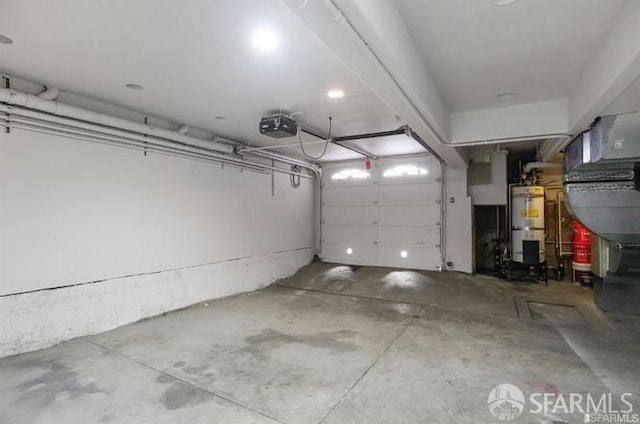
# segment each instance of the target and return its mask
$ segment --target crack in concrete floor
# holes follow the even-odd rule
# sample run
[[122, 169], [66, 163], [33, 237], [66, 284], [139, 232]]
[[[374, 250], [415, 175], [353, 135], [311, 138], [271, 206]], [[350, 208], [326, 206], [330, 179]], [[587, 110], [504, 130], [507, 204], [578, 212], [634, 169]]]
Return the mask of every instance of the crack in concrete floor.
[[[503, 380], [515, 381], [525, 390], [624, 390], [640, 394], [638, 370], [640, 320], [603, 314], [594, 307], [587, 292], [570, 284], [553, 282], [548, 286], [520, 285], [487, 277], [363, 267], [356, 272], [336, 271], [336, 264], [312, 263], [294, 276], [253, 294], [210, 301], [206, 303], [40, 351], [0, 360], [0, 422], [134, 422], [154, 417], [155, 422], [227, 422], [316, 423], [363, 422], [496, 422], [487, 412], [485, 392]], [[77, 391], [63, 388], [72, 382]]]

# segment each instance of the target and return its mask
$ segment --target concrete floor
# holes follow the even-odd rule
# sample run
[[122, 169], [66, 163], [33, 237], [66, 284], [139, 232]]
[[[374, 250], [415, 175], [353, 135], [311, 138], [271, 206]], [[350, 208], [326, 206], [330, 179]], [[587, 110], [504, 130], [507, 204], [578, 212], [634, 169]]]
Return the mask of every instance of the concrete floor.
[[[491, 388], [504, 382], [516, 385], [528, 396], [531, 392], [564, 393], [632, 393], [635, 412], [640, 412], [640, 318], [604, 314], [593, 305], [591, 292], [566, 282], [545, 284], [504, 281], [485, 276], [410, 271], [313, 263], [291, 277], [260, 291], [204, 303], [97, 335], [71, 341], [48, 349], [0, 360], [0, 423], [397, 423], [497, 423], [486, 405]], [[517, 423], [584, 422], [583, 414], [531, 414], [526, 410]]]

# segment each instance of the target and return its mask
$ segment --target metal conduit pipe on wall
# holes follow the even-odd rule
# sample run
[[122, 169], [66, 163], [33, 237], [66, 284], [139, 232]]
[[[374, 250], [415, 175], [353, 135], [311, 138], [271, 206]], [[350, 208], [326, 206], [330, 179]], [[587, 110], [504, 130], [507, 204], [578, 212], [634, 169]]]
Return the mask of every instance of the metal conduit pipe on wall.
[[315, 252], [318, 257], [321, 253], [322, 225], [322, 190], [321, 171], [318, 166], [300, 159], [295, 159], [286, 157], [272, 151], [238, 148], [237, 151], [241, 154], [247, 154], [277, 160], [282, 160], [284, 157], [291, 161], [296, 165], [304, 167], [313, 173], [315, 177], [314, 198], [314, 215], [315, 237]]
[[94, 112], [72, 106], [51, 100], [46, 100], [38, 96], [9, 89], [0, 88], [0, 102], [23, 107], [49, 113], [55, 115], [81, 120], [115, 128], [123, 129], [146, 135], [156, 136], [160, 138], [225, 153], [233, 153], [233, 147], [180, 134], [178, 132], [157, 128], [144, 124]]
[[9, 122], [44, 124], [63, 126], [72, 129], [80, 129], [95, 134], [107, 135], [146, 142], [152, 142], [168, 146], [174, 146], [178, 145], [182, 147], [180, 148], [197, 151], [214, 153], [211, 150], [179, 143], [167, 141], [154, 137], [150, 137], [131, 132], [84, 122], [62, 117], [56, 117], [51, 120], [52, 116], [45, 113], [17, 107], [0, 104], [0, 112], [4, 112], [10, 114]]
[[319, 167], [313, 164], [300, 159], [290, 158], [273, 152], [262, 150], [253, 150], [245, 151], [240, 149], [238, 154], [245, 155], [251, 155], [259, 157], [281, 161], [286, 161], [286, 163], [303, 167], [311, 171], [315, 176], [319, 178], [320, 174]]
[[162, 152], [166, 153], [169, 152], [176, 156], [180, 155], [192, 158], [196, 157], [230, 165], [236, 164], [240, 167], [257, 171], [264, 171], [261, 167], [253, 166], [249, 163], [220, 155], [216, 155], [209, 152], [199, 151], [195, 149], [185, 149], [184, 146], [173, 146], [169, 143], [160, 143], [156, 140], [152, 138], [147, 138], [137, 139], [125, 137], [113, 136], [108, 134], [100, 133], [52, 123], [33, 121], [12, 117], [10, 120], [6, 118], [0, 118], [0, 122], [4, 122], [2, 125], [8, 128], [14, 128], [21, 129], [58, 136], [128, 148], [140, 151], [157, 153]]
[[166, 146], [158, 145], [152, 142], [152, 139], [148, 142], [127, 139], [96, 134], [94, 135], [68, 129], [57, 128], [52, 125], [40, 125], [27, 123], [13, 122], [7, 122], [7, 119], [0, 117], [0, 126], [20, 129], [57, 136], [78, 140], [99, 143], [144, 152], [155, 153], [175, 157], [180, 157], [200, 160], [217, 163], [228, 166], [260, 173], [267, 173], [271, 171], [277, 172], [289, 175], [295, 175], [303, 178], [312, 179], [313, 177], [307, 174], [299, 173], [284, 169], [266, 165], [254, 163], [235, 158], [210, 154], [196, 151], [192, 151]]
[[236, 158], [219, 154], [210, 150], [198, 147], [185, 145], [156, 138], [140, 135], [135, 133], [102, 126], [61, 117], [56, 117], [52, 120], [52, 116], [44, 113], [21, 108], [11, 107], [0, 104], [0, 111], [12, 114], [7, 121], [13, 123], [30, 124], [44, 126], [48, 126], [57, 129], [61, 128], [68, 131], [72, 131], [79, 135], [86, 133], [93, 136], [99, 136], [116, 137], [120, 139], [133, 140], [148, 144], [155, 144], [181, 150], [210, 155], [215, 157], [222, 158], [229, 162], [237, 161], [241, 161], [241, 159]]
[[[183, 154], [190, 157], [207, 158], [220, 163], [233, 164], [241, 168], [255, 170], [267, 170], [309, 178], [309, 175], [245, 160], [241, 158], [222, 154], [217, 152], [235, 153], [234, 147], [192, 137], [182, 134], [123, 119], [84, 110], [57, 102], [46, 100], [30, 94], [0, 88], [0, 103], [0, 111], [8, 115], [2, 119], [5, 127], [18, 127], [17, 122], [22, 129], [58, 132], [58, 135], [66, 134], [76, 139], [84, 139], [91, 138], [92, 142], [101, 141], [114, 143], [127, 144], [132, 147], [131, 142], [136, 142], [135, 147], [140, 148], [156, 145], [155, 151], [159, 152], [158, 145], [165, 152], [171, 151], [175, 155]], [[312, 171], [313, 175], [319, 175], [318, 169], [315, 165], [282, 155], [266, 153], [262, 156], [292, 165], [297, 165]]]
[[151, 138], [148, 142], [129, 139], [95, 133], [95, 134], [65, 127], [58, 127], [54, 124], [41, 123], [39, 124], [27, 122], [15, 121], [10, 122], [5, 118], [0, 117], [0, 126], [25, 130], [73, 139], [121, 147], [143, 152], [166, 154], [177, 157], [178, 156], [199, 159], [218, 163], [258, 172], [267, 172], [263, 167], [255, 166], [248, 162], [238, 161], [211, 155], [207, 153], [155, 144]]
[[225, 139], [236, 146], [225, 145], [212, 141], [199, 139], [185, 134], [188, 128], [183, 124], [179, 130], [174, 132], [127, 120], [81, 109], [45, 98], [58, 96], [58, 90], [46, 90], [45, 95], [41, 97], [8, 89], [0, 88], [0, 114], [0, 127], [22, 129], [34, 132], [108, 145], [144, 152], [220, 164], [259, 173], [277, 172], [288, 175], [293, 175], [315, 181], [314, 191], [316, 216], [316, 254], [320, 253], [319, 247], [321, 236], [321, 212], [320, 203], [321, 192], [320, 169], [314, 164], [305, 161], [268, 151], [255, 152], [254, 156], [308, 169], [309, 174], [265, 164], [246, 160], [237, 154], [241, 143]]
[[39, 97], [45, 100], [55, 100], [59, 94], [59, 89], [55, 87], [51, 86], [46, 86], [42, 92], [38, 94], [38, 98]]

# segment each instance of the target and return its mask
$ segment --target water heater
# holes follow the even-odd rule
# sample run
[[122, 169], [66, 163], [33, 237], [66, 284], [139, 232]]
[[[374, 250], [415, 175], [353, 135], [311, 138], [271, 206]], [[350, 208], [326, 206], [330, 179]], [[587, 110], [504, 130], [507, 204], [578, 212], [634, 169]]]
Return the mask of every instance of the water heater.
[[538, 241], [539, 250], [538, 255], [540, 264], [545, 261], [545, 192], [544, 187], [538, 186], [513, 186], [511, 190], [511, 249], [513, 262], [524, 262], [524, 241]]

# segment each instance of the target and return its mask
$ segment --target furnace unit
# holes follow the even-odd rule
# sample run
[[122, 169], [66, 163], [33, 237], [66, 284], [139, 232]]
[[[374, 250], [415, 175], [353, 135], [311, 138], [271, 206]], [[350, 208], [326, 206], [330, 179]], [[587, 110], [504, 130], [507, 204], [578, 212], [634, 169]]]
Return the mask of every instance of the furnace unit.
[[625, 114], [605, 116], [598, 120], [590, 130], [580, 135], [567, 147], [564, 159], [563, 186], [568, 209], [590, 231], [609, 241], [607, 269], [602, 280], [595, 279], [595, 302], [606, 311], [640, 314], [640, 113]]

